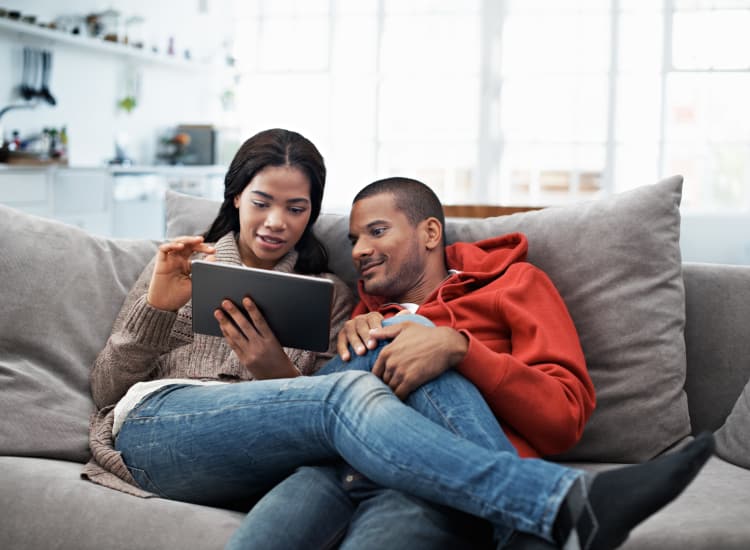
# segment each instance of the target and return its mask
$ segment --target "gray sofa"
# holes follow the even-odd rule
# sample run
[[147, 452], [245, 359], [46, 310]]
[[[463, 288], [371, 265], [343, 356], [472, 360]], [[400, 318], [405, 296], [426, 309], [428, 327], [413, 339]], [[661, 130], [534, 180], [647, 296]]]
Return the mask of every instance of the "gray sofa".
[[[598, 394], [598, 405], [581, 442], [568, 452], [553, 459], [592, 469], [642, 461], [677, 447], [694, 433], [706, 430], [717, 432], [718, 453], [679, 499], [635, 529], [626, 548], [687, 549], [750, 548], [750, 298], [750, 267], [682, 264], [679, 249], [681, 177], [675, 177], [602, 200], [491, 219], [448, 220], [448, 240], [472, 240], [513, 231], [523, 231], [530, 237], [529, 259], [547, 272], [560, 290], [575, 321]], [[88, 388], [88, 368], [105, 341], [126, 292], [155, 251], [154, 241], [100, 239], [68, 226], [0, 206], [0, 233], [3, 237], [0, 271], [2, 302], [0, 325], [0, 544], [4, 549], [221, 548], [243, 517], [241, 512], [157, 499], [142, 499], [103, 488], [80, 478], [81, 465], [88, 459], [87, 424], [93, 407]], [[167, 199], [167, 236], [200, 232], [213, 218], [219, 203], [169, 192]], [[330, 250], [332, 268], [353, 285], [345, 216], [322, 215], [316, 229]]]

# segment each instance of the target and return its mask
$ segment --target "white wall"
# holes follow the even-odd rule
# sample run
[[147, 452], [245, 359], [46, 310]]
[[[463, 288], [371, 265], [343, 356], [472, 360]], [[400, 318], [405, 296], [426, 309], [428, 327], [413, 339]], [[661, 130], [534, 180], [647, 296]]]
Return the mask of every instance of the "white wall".
[[740, 265], [750, 265], [750, 213], [736, 214], [682, 213], [680, 242], [683, 261], [733, 264]]
[[[49, 49], [54, 52], [50, 89], [57, 100], [57, 106], [40, 105], [33, 110], [12, 110], [0, 120], [6, 134], [16, 128], [24, 135], [41, 130], [44, 126], [67, 126], [70, 142], [70, 163], [78, 166], [99, 165], [114, 156], [114, 136], [124, 132], [129, 136], [130, 153], [138, 163], [153, 164], [158, 137], [172, 126], [182, 123], [222, 124], [229, 114], [222, 112], [219, 96], [229, 77], [229, 72], [218, 67], [201, 69], [199, 62], [187, 68], [138, 60], [77, 46], [25, 37], [0, 31], [0, 109], [8, 104], [23, 103], [16, 92], [22, 78], [22, 50], [25, 45]], [[50, 21], [61, 15], [100, 12], [111, 8], [119, 10], [126, 17], [138, 14], [144, 17], [143, 36], [149, 44], [157, 44], [164, 53], [168, 38], [173, 37], [176, 50], [180, 53], [188, 47], [195, 61], [223, 59], [222, 43], [233, 31], [233, 2], [229, 0], [105, 0], [69, 0], [63, 3], [50, 0], [2, 0], [3, 8], [37, 16], [38, 21]], [[141, 79], [139, 106], [129, 115], [117, 107], [117, 101], [124, 96], [125, 84], [129, 71], [139, 72]]]

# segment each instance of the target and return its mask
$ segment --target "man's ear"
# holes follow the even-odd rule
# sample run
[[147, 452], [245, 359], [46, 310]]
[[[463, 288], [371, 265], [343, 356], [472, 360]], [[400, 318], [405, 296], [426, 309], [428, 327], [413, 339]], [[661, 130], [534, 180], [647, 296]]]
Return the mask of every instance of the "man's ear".
[[442, 225], [438, 219], [434, 217], [430, 217], [422, 221], [424, 225], [425, 247], [430, 250], [443, 246], [443, 229]]

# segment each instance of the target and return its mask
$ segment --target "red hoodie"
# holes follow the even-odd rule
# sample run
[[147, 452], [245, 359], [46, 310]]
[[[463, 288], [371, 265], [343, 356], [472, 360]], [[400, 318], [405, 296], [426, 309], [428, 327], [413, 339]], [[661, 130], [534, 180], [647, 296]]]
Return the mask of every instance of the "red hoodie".
[[[562, 453], [578, 441], [595, 405], [594, 387], [587, 371], [577, 332], [563, 300], [546, 274], [526, 261], [528, 246], [526, 235], [515, 233], [472, 243], [457, 243], [446, 247], [447, 266], [460, 272], [452, 275], [430, 294], [417, 311], [439, 326], [449, 326], [463, 333], [469, 340], [468, 353], [456, 368], [480, 390], [507, 435], [522, 457], [532, 457]], [[386, 303], [383, 298], [365, 294], [359, 281], [360, 301], [351, 316], [378, 310], [387, 318], [403, 309], [398, 304]]]

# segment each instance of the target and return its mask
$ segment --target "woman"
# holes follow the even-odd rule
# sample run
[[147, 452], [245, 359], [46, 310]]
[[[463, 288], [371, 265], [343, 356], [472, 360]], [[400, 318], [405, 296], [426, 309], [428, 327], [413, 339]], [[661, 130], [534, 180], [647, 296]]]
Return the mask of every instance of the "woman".
[[[91, 447], [95, 460], [85, 470], [89, 478], [102, 484], [136, 494], [154, 489], [136, 468], [128, 469], [119, 452], [128, 453], [120, 438], [116, 437], [132, 408], [167, 385], [181, 384], [205, 386], [257, 379], [293, 377], [314, 372], [335, 353], [335, 337], [352, 310], [353, 296], [345, 283], [327, 271], [327, 252], [311, 230], [320, 212], [326, 174], [323, 158], [313, 144], [298, 133], [276, 129], [261, 132], [246, 141], [236, 153], [225, 178], [225, 199], [214, 222], [204, 236], [181, 237], [161, 245], [153, 262], [147, 267], [129, 294], [115, 324], [112, 336], [96, 360], [91, 376], [92, 392], [99, 411], [92, 425]], [[323, 354], [294, 349], [282, 349], [271, 332], [259, 320], [254, 326], [264, 327], [261, 333], [252, 328], [252, 340], [246, 338], [252, 327], [242, 316], [243, 334], [217, 310], [217, 315], [225, 332], [225, 339], [192, 333], [190, 261], [197, 254], [206, 254], [218, 261], [259, 268], [318, 275], [335, 281], [329, 352]], [[228, 304], [228, 311], [236, 312], [235, 304]]]
[[[347, 371], [312, 377], [296, 375], [314, 372], [326, 357], [281, 348], [250, 299], [242, 301], [251, 323], [235, 304], [223, 303], [216, 313], [225, 338], [191, 334], [189, 260], [195, 253], [215, 255], [216, 260], [240, 262], [255, 267], [316, 272], [323, 269], [321, 250], [310, 230], [319, 212], [325, 171], [319, 154], [312, 144], [294, 132], [273, 130], [256, 135], [242, 146], [227, 173], [225, 199], [216, 222], [204, 237], [185, 237], [160, 246], [153, 268], [148, 267], [129, 295], [104, 350], [97, 359], [91, 377], [93, 398], [99, 409], [92, 422], [91, 443], [93, 459], [84, 472], [96, 482], [144, 496], [151, 492], [166, 498], [206, 504], [224, 504], [261, 494], [301, 465], [341, 458], [374, 482], [415, 495], [560, 544], [582, 536], [596, 548], [611, 548], [622, 542], [632, 526], [672, 498], [688, 483], [711, 452], [712, 441], [702, 440], [681, 453], [648, 465], [599, 474], [593, 480], [583, 472], [535, 459], [520, 460], [514, 453], [485, 448], [453, 434], [401, 402], [385, 384], [369, 372]], [[332, 323], [334, 335], [348, 314], [351, 297], [338, 279]], [[617, 490], [621, 498], [615, 507], [604, 497]]]

